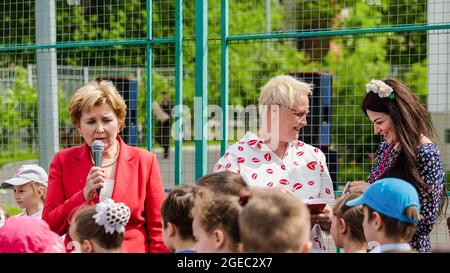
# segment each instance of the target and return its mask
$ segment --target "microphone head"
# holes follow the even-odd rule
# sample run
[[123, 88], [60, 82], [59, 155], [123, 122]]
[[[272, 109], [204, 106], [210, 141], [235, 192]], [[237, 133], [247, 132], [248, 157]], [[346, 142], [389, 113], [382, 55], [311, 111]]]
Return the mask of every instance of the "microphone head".
[[92, 144], [91, 147], [93, 152], [98, 151], [102, 152], [104, 150], [104, 146], [105, 146], [103, 142], [99, 140], [95, 140]]

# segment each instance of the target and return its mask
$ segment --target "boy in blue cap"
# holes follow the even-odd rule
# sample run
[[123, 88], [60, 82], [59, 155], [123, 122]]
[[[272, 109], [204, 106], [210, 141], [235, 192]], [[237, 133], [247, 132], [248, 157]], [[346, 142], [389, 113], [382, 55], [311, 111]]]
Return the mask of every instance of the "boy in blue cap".
[[410, 245], [408, 244], [412, 238], [416, 230], [419, 219], [420, 211], [420, 206], [418, 194], [415, 188], [409, 183], [401, 179], [395, 178], [385, 178], [377, 181], [369, 186], [363, 196], [347, 202], [346, 205], [350, 207], [358, 205], [363, 205], [364, 218], [363, 223], [364, 233], [366, 240], [369, 244], [375, 243], [376, 247], [370, 251], [371, 253], [394, 252], [412, 252]]

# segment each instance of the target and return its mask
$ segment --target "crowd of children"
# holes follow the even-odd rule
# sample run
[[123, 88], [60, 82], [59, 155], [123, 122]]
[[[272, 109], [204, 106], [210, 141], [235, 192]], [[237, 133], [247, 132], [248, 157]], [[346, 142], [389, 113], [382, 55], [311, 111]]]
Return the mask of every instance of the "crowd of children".
[[[307, 206], [287, 190], [275, 188], [249, 187], [239, 174], [225, 171], [206, 175], [199, 179], [195, 185], [185, 184], [173, 188], [166, 196], [161, 208], [163, 228], [163, 242], [174, 253], [215, 253], [238, 252], [265, 253], [310, 252], [312, 244], [310, 237], [311, 229], [311, 213]], [[123, 252], [122, 247], [125, 228], [130, 218], [130, 209], [124, 204], [108, 199], [94, 205], [78, 208], [71, 217], [69, 233], [72, 242], [65, 248], [60, 236], [50, 230], [47, 223], [40, 218], [45, 197], [47, 181], [47, 173], [38, 165], [23, 165], [16, 172], [12, 178], [3, 182], [1, 187], [13, 187], [16, 201], [23, 211], [18, 217], [8, 217], [5, 210], [0, 207], [0, 252], [54, 252]], [[364, 193], [348, 193], [341, 196], [334, 204], [332, 208], [333, 213], [330, 232], [336, 246], [346, 253], [355, 252], [413, 252], [409, 244], [416, 230], [420, 215], [420, 204], [417, 191], [409, 182], [396, 178], [384, 178], [370, 185]]]

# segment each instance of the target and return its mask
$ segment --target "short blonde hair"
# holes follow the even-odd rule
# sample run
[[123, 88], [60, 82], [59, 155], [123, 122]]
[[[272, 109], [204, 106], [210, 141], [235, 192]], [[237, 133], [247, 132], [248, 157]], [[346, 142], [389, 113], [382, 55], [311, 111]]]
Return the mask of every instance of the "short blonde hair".
[[260, 253], [262, 252], [273, 253], [277, 252], [281, 253], [294, 252], [299, 252], [302, 246], [308, 243], [310, 235], [310, 214], [306, 206], [297, 199], [294, 195], [275, 189], [261, 189], [253, 188], [248, 201], [244, 206], [239, 216], [239, 225], [241, 242], [246, 252]]
[[279, 75], [271, 79], [262, 87], [259, 99], [259, 106], [276, 104], [286, 109], [294, 106], [295, 100], [298, 95], [310, 96], [312, 93], [312, 88], [310, 84], [300, 81], [291, 76], [287, 75]]
[[40, 199], [42, 203], [45, 203], [45, 199], [47, 190], [47, 187], [42, 184], [37, 182], [31, 181], [30, 184], [32, 188], [35, 195], [35, 197], [39, 197], [39, 194], [41, 194]]
[[119, 121], [119, 128], [123, 130], [125, 123], [126, 111], [127, 107], [123, 99], [111, 81], [101, 81], [99, 82], [93, 81], [78, 89], [73, 96], [70, 102], [69, 107], [70, 116], [71, 122], [75, 127], [79, 127], [80, 120], [83, 112], [90, 112], [95, 107], [107, 103], [114, 109]]

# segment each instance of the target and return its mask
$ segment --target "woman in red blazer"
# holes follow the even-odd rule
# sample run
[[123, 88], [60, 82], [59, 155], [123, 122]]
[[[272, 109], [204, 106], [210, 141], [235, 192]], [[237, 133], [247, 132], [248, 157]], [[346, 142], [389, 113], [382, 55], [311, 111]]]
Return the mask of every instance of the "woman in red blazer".
[[[66, 234], [69, 228], [69, 217], [74, 214], [74, 209], [102, 201], [107, 198], [111, 198], [115, 201], [124, 203], [131, 209], [131, 216], [126, 228], [123, 244], [123, 250], [127, 252], [169, 252], [162, 240], [162, 224], [160, 209], [165, 196], [158, 163], [155, 155], [147, 151], [126, 145], [118, 134], [124, 126], [126, 111], [126, 104], [112, 83], [107, 81], [89, 83], [76, 91], [70, 103], [70, 115], [71, 121], [85, 141], [83, 145], [66, 149], [57, 153], [51, 163], [49, 170], [49, 180], [47, 194], [42, 218], [47, 221], [51, 229], [61, 235]], [[95, 140], [103, 141], [104, 147], [101, 167], [94, 167], [91, 146]], [[68, 234], [65, 241], [67, 246], [70, 241]], [[96, 194], [99, 189], [100, 195]]]

